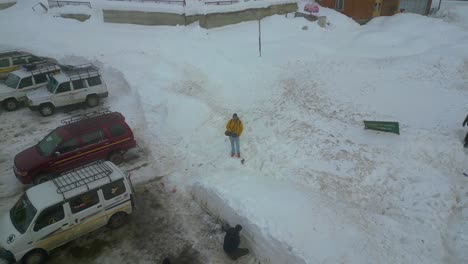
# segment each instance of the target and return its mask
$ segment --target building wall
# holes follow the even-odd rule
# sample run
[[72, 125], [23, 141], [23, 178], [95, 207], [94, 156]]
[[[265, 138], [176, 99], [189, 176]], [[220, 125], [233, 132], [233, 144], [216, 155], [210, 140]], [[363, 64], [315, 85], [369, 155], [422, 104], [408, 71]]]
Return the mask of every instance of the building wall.
[[390, 16], [395, 14], [398, 13], [399, 9], [399, 0], [383, 0], [383, 2], [381, 10], [381, 15], [384, 16]]
[[[373, 11], [374, 0], [344, 0], [344, 10], [336, 10], [354, 19], [359, 23], [364, 23], [371, 19]], [[335, 0], [322, 0], [318, 2], [322, 5], [322, 6], [335, 9]]]
[[[432, 0], [383, 0], [382, 5], [381, 12], [381, 16], [390, 16], [395, 14], [399, 12], [400, 8], [405, 7], [407, 8], [406, 12], [413, 12], [425, 15], [429, 13], [430, 5], [431, 7]], [[354, 19], [359, 23], [364, 23], [372, 19], [375, 0], [344, 0], [344, 10], [336, 10]], [[326, 7], [330, 8], [335, 9], [336, 4], [336, 0], [316, 0], [320, 5]]]

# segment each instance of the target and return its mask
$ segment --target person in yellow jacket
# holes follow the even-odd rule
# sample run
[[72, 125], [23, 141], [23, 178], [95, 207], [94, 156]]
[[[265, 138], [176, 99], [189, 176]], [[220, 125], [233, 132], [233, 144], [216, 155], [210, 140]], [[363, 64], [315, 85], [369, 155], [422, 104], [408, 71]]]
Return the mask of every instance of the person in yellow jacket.
[[227, 123], [226, 128], [226, 135], [230, 137], [229, 138], [231, 143], [231, 157], [233, 157], [237, 152], [237, 157], [240, 158], [240, 146], [239, 137], [241, 136], [243, 129], [243, 125], [241, 121], [238, 117], [236, 113], [234, 113], [232, 119]]

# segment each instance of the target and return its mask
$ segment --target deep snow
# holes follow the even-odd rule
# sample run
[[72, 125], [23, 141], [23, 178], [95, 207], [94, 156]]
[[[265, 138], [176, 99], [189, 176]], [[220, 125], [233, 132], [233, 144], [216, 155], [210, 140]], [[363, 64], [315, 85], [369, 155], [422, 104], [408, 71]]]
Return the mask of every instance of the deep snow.
[[[151, 27], [101, 23], [99, 10], [94, 10], [91, 19], [84, 23], [32, 12], [29, 1], [20, 1], [15, 6], [0, 12], [0, 26], [1, 49], [17, 48], [66, 61], [73, 55], [99, 62], [102, 68], [111, 67], [122, 73], [131, 89], [118, 92], [110, 85], [109, 106], [124, 113], [151, 154], [152, 171], [139, 175], [141, 181], [163, 174], [182, 192], [197, 194], [205, 192], [225, 204], [217, 213], [230, 222], [244, 225], [247, 236], [258, 242], [273, 240], [274, 254], [294, 254], [294, 263], [461, 263], [468, 258], [468, 179], [460, 173], [466, 170], [467, 158], [461, 142], [467, 129], [460, 126], [467, 112], [465, 104], [468, 97], [468, 33], [462, 22], [468, 15], [456, 6], [445, 7], [464, 19], [445, 20], [408, 14], [377, 18], [363, 27], [330, 9], [321, 8], [320, 14], [326, 15], [330, 24], [325, 29], [300, 18], [276, 16], [262, 20], [262, 58], [258, 56], [257, 21], [208, 30], [192, 25], [185, 27]], [[242, 166], [238, 159], [229, 158], [228, 140], [223, 135], [225, 122], [236, 111], [244, 123], [245, 131], [241, 139], [241, 151], [247, 162]], [[388, 120], [401, 122], [401, 136], [364, 130], [362, 120]], [[10, 185], [20, 187], [6, 170], [2, 175], [2, 196], [12, 195]], [[251, 243], [255, 253], [263, 260], [266, 245]], [[1, 154], [9, 161], [23, 145], [15, 145], [15, 149]], [[270, 263], [281, 263], [272, 255], [268, 255]], [[12, 114], [3, 112], [2, 117]]]

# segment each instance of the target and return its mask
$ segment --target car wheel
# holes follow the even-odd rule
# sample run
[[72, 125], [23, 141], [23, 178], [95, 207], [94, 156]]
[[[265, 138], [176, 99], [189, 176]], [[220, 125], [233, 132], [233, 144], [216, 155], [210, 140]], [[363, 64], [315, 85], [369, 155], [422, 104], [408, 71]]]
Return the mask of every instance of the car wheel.
[[53, 114], [55, 109], [53, 105], [48, 103], [49, 104], [43, 104], [39, 106], [39, 111], [41, 115], [45, 117], [50, 116]]
[[123, 154], [119, 151], [115, 151], [113, 152], [109, 155], [108, 160], [117, 165], [121, 164], [123, 161]]
[[50, 175], [46, 174], [41, 174], [37, 176], [33, 179], [33, 180], [34, 185], [37, 185], [51, 180], [53, 178]]
[[119, 212], [115, 214], [109, 219], [107, 226], [111, 228], [118, 228], [125, 224], [127, 218], [127, 214], [123, 212]]
[[22, 260], [22, 263], [25, 264], [44, 264], [47, 258], [47, 253], [43, 250], [38, 250], [40, 249], [31, 251], [24, 256]]
[[99, 105], [99, 97], [96, 95], [91, 95], [87, 97], [86, 102], [89, 107], [95, 107]]
[[7, 100], [4, 103], [4, 108], [9, 111], [13, 111], [17, 109], [18, 107], [18, 101], [15, 99], [12, 98]]

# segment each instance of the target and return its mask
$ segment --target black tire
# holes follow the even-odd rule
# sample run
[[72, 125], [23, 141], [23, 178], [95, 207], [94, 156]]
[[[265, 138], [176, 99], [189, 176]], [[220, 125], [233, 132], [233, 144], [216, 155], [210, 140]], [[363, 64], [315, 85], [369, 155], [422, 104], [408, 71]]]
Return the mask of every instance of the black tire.
[[36, 185], [49, 181], [52, 179], [52, 176], [48, 174], [41, 174], [37, 176], [33, 179], [33, 184]]
[[96, 95], [90, 95], [86, 98], [86, 102], [89, 107], [95, 107], [99, 105], [99, 101], [100, 101], [98, 96]]
[[36, 250], [33, 250], [28, 253], [23, 257], [21, 262], [24, 264], [44, 264], [48, 256], [46, 252], [44, 250], [38, 249], [34, 249]]
[[55, 108], [52, 104], [48, 103], [44, 104], [42, 104], [39, 106], [39, 110], [40, 114], [44, 117], [50, 116], [54, 114]]
[[107, 224], [108, 227], [115, 229], [120, 227], [126, 223], [127, 218], [127, 214], [123, 212], [117, 212], [110, 218]]
[[116, 165], [120, 165], [123, 161], [123, 154], [119, 151], [114, 151], [109, 154], [108, 159], [110, 161]]
[[19, 104], [19, 102], [15, 99], [14, 98], [10, 98], [10, 99], [5, 100], [3, 104], [5, 110], [10, 111], [14, 111], [18, 108]]

